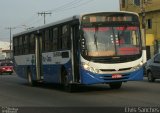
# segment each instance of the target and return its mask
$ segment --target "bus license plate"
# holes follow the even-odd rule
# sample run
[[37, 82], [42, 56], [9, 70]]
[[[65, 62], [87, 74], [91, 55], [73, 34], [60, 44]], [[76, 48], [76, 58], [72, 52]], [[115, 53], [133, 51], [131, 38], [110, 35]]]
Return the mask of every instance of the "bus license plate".
[[112, 77], [114, 79], [118, 78], [122, 78], [122, 75], [120, 74], [113, 74]]

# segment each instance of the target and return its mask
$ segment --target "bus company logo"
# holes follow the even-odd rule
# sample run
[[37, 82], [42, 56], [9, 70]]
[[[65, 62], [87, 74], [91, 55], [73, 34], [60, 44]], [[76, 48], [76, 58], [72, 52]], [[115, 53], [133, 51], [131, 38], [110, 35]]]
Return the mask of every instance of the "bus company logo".
[[53, 55], [53, 57], [57, 57], [62, 56], [62, 53], [60, 52], [54, 52]]
[[52, 58], [47, 55], [46, 57], [43, 56], [42, 58], [43, 62], [51, 62], [52, 60]]

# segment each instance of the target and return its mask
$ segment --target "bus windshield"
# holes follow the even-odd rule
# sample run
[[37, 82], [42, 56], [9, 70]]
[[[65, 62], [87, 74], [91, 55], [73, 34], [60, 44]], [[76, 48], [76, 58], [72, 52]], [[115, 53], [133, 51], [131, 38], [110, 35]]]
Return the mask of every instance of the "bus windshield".
[[140, 35], [139, 28], [136, 26], [118, 26], [114, 27], [110, 26], [104, 26], [102, 27], [94, 26], [92, 27], [83, 27], [83, 35], [85, 39], [86, 43], [86, 48], [87, 52], [85, 53], [89, 56], [99, 57], [102, 56], [114, 56], [127, 55], [131, 55], [140, 54]]
[[93, 58], [99, 57], [103, 57], [103, 58], [107, 56], [114, 57], [120, 57], [131, 56], [134, 58], [140, 56], [142, 50], [140, 30], [140, 25], [139, 21], [138, 16], [134, 14], [120, 13], [93, 13], [95, 14], [83, 15], [82, 17], [81, 28], [82, 32], [81, 36], [85, 43], [84, 47], [81, 48], [83, 48], [83, 52], [82, 54], [89, 57], [95, 57]]

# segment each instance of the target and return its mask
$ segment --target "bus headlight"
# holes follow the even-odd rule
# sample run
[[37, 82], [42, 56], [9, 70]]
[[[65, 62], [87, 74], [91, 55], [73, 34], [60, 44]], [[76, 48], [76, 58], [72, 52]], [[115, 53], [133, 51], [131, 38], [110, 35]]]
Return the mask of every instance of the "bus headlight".
[[135, 70], [137, 70], [142, 67], [143, 63], [141, 61], [140, 64], [132, 68]]
[[84, 69], [93, 73], [99, 73], [99, 69], [94, 69], [96, 68], [92, 67], [85, 63], [82, 63], [82, 66]]
[[134, 71], [139, 69], [140, 67], [140, 65], [133, 67], [133, 69]]

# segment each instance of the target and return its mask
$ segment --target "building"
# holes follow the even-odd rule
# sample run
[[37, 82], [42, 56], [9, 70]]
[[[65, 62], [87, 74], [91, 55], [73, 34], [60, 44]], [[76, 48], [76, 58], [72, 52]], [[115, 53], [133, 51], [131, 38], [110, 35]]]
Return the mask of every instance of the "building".
[[12, 53], [12, 51], [10, 49], [10, 43], [8, 42], [4, 42], [0, 41], [0, 60], [11, 59]]
[[146, 33], [146, 41], [147, 55], [147, 59], [151, 58], [153, 55], [159, 52], [160, 52], [160, 20], [160, 0], [120, 0], [120, 10], [123, 11], [130, 11], [139, 13], [140, 17], [141, 25], [142, 25], [144, 21]]

